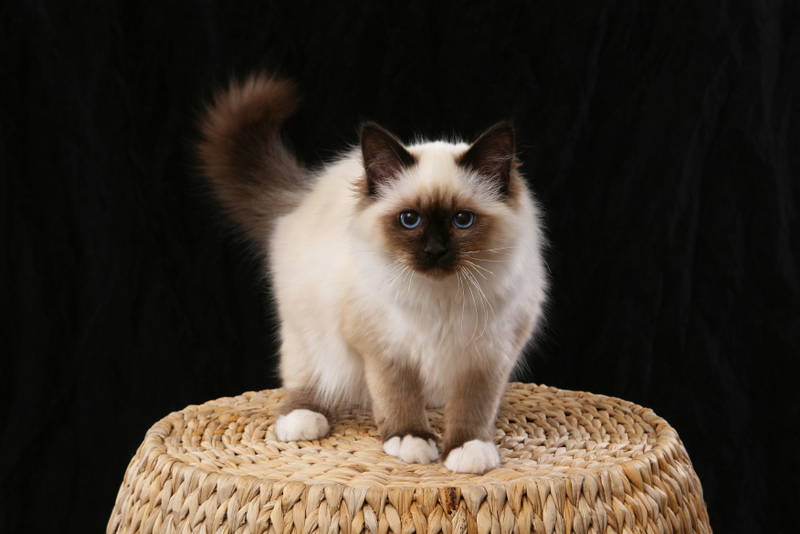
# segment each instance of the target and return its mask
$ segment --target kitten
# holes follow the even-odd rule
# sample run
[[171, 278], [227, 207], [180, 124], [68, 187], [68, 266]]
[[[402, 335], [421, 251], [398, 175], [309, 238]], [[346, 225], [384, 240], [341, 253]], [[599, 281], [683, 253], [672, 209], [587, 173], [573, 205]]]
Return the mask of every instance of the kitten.
[[472, 143], [427, 142], [405, 146], [382, 127], [368, 121], [361, 128], [360, 146], [314, 173], [299, 165], [280, 140], [279, 128], [298, 102], [291, 82], [260, 74], [217, 95], [202, 121], [199, 153], [205, 175], [220, 203], [266, 256], [280, 319], [281, 352], [280, 371], [287, 398], [275, 430], [281, 441], [315, 440], [327, 435], [332, 412], [356, 405], [371, 406], [386, 452], [407, 462], [430, 463], [440, 455], [424, 408], [444, 406], [444, 432], [440, 444], [445, 467], [456, 472], [481, 473], [501, 464], [493, 439], [495, 417], [510, 374], [541, 319], [547, 285], [541, 252], [544, 240], [539, 224], [539, 209], [517, 171], [513, 127], [508, 123], [495, 124]]

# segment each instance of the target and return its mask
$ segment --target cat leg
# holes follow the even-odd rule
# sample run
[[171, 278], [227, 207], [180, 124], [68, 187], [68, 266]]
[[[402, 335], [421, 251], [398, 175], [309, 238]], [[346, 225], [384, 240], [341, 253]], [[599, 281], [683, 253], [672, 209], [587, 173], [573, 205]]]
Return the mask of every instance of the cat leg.
[[428, 464], [438, 458], [438, 450], [435, 436], [432, 432], [426, 415], [421, 381], [417, 370], [402, 364], [374, 360], [366, 362], [365, 367], [369, 391], [372, 397], [373, 411], [383, 443], [383, 448], [386, 453], [409, 463]]
[[443, 440], [443, 455], [445, 467], [455, 472], [480, 474], [500, 465], [500, 457], [493, 440], [495, 420], [500, 401], [507, 382], [507, 374], [495, 372], [472, 369], [460, 374], [445, 409], [445, 434]]
[[284, 442], [295, 441], [312, 441], [326, 436], [330, 430], [328, 411], [318, 402], [314, 391], [310, 388], [298, 388], [287, 391], [284, 405], [281, 410], [281, 414], [276, 421], [276, 433], [279, 440]]

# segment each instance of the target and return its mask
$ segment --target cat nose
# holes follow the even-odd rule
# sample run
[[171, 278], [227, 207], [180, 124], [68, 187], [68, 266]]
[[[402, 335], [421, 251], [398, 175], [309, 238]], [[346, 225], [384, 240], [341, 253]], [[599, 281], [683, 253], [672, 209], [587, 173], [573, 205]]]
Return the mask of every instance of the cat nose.
[[442, 244], [435, 242], [429, 244], [425, 247], [424, 251], [427, 256], [430, 260], [435, 261], [439, 259], [446, 254], [446, 249]]

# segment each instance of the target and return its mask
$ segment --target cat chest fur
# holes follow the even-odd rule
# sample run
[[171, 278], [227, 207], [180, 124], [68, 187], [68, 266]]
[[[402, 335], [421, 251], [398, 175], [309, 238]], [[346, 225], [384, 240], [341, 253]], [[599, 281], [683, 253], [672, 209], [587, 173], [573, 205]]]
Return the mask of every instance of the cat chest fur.
[[430, 407], [443, 406], [458, 382], [460, 373], [471, 371], [482, 373], [508, 372], [514, 364], [514, 347], [508, 341], [513, 338], [513, 327], [516, 318], [498, 301], [493, 304], [499, 310], [495, 313], [488, 307], [476, 307], [468, 295], [468, 305], [457, 285], [439, 295], [426, 291], [416, 291], [410, 298], [408, 294], [398, 303], [390, 290], [347, 300], [342, 307], [340, 330], [344, 343], [355, 351], [367, 365], [370, 359], [381, 359], [406, 373], [417, 373], [420, 378], [426, 405]]

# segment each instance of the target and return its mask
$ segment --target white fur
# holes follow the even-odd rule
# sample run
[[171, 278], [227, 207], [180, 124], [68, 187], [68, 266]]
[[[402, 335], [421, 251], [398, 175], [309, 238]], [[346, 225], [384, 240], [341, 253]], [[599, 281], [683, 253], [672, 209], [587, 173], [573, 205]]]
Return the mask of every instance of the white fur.
[[386, 441], [383, 445], [384, 452], [401, 460], [408, 463], [428, 464], [438, 458], [438, 449], [436, 443], [432, 440], [428, 440], [410, 435], [406, 435], [402, 439], [398, 436], [393, 437]]
[[[315, 383], [329, 402], [369, 403], [362, 360], [341, 333], [341, 311], [346, 302], [379, 327], [386, 357], [402, 359], [420, 368], [427, 406], [443, 405], [454, 385], [453, 370], [477, 361], [489, 362], [488, 367], [509, 374], [521, 349], [514, 329], [538, 322], [547, 287], [541, 255], [542, 239], [538, 227], [538, 208], [528, 194], [516, 212], [473, 176], [457, 166], [454, 158], [465, 151], [468, 145], [437, 142], [408, 147], [420, 162], [380, 193], [383, 199], [360, 211], [356, 209], [359, 198], [354, 186], [365, 178], [359, 151], [324, 169], [298, 209], [278, 220], [270, 250], [271, 269], [281, 321], [282, 350], [281, 373], [284, 385], [289, 388]], [[386, 213], [399, 213], [421, 192], [461, 190], [482, 198], [482, 205], [504, 225], [498, 232], [497, 253], [493, 261], [475, 262], [479, 267], [469, 267], [468, 272], [441, 280], [431, 279], [404, 266], [384, 242], [380, 217]]]
[[282, 415], [277, 419], [275, 431], [279, 440], [284, 442], [295, 441], [309, 441], [319, 439], [326, 436], [330, 429], [328, 422], [324, 415], [310, 410], [302, 409], [296, 409], [286, 415]]
[[498, 451], [493, 443], [477, 440], [467, 441], [464, 445], [451, 451], [444, 463], [449, 470], [460, 473], [466, 473], [481, 474], [490, 469], [499, 467], [500, 463], [500, 459]]

